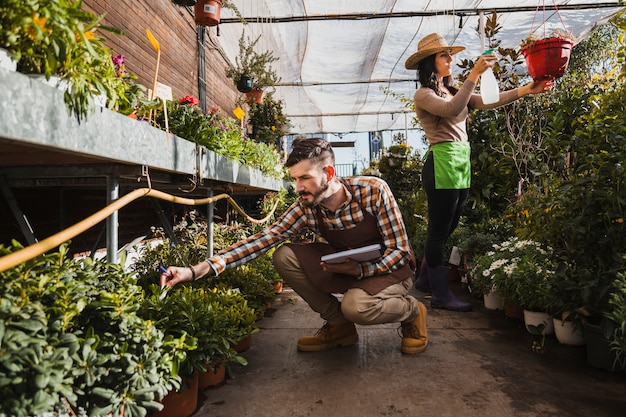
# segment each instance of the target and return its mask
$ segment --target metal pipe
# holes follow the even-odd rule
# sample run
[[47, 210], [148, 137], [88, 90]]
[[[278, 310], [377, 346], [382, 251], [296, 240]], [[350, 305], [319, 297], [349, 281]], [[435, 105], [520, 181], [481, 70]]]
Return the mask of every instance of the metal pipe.
[[42, 254], [54, 248], [94, 226], [109, 216], [114, 212], [125, 206], [135, 200], [147, 196], [153, 197], [179, 204], [188, 205], [202, 205], [209, 204], [222, 199], [226, 199], [241, 214], [249, 221], [256, 224], [267, 222], [273, 214], [278, 204], [278, 199], [268, 215], [262, 219], [255, 219], [247, 215], [239, 205], [227, 194], [223, 194], [213, 197], [194, 200], [192, 199], [179, 197], [156, 190], [148, 188], [141, 188], [133, 191], [112, 202], [112, 203], [90, 216], [64, 230], [53, 235], [39, 242], [0, 258], [0, 273], [5, 271], [17, 265]]

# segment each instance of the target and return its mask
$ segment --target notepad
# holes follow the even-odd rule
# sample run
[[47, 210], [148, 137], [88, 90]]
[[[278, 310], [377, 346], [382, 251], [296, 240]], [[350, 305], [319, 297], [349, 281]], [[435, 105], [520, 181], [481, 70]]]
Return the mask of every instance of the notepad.
[[347, 259], [352, 259], [359, 262], [367, 261], [379, 258], [381, 255], [381, 244], [373, 244], [367, 246], [338, 252], [322, 256], [320, 261], [328, 263], [339, 263], [343, 262]]

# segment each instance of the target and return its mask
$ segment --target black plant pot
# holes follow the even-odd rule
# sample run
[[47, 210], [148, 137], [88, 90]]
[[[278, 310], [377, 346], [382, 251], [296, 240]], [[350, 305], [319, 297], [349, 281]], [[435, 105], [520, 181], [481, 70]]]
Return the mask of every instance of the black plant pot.
[[254, 78], [249, 76], [241, 76], [237, 82], [236, 86], [238, 91], [243, 92], [241, 93], [246, 93], [251, 91], [253, 87]]
[[172, 0], [173, 3], [179, 6], [188, 7], [196, 6], [195, 5], [197, 1], [198, 0]]

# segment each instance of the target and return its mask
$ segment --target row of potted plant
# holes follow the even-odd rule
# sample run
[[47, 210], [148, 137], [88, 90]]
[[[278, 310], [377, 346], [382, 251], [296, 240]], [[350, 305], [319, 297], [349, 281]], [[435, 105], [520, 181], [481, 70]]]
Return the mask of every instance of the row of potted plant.
[[[197, 263], [207, 255], [206, 222], [192, 212], [173, 228], [177, 242], [170, 241], [156, 228], [154, 239], [146, 245], [128, 271], [124, 270], [125, 256], [120, 259], [120, 264], [112, 264], [87, 258], [72, 259], [65, 244], [57, 252], [27, 262], [3, 273], [0, 278], [0, 289], [3, 295], [0, 305], [0, 394], [4, 399], [0, 405], [0, 415], [31, 416], [69, 409], [81, 415], [144, 416], [159, 409], [168, 394], [184, 387], [183, 381], [198, 372], [211, 371], [230, 363], [247, 364], [237, 350], [237, 344], [257, 331], [256, 322], [274, 296], [272, 288], [276, 277], [267, 270], [272, 261], [267, 257], [241, 271], [191, 284], [176, 286], [164, 294], [158, 285], [159, 265]], [[217, 228], [217, 242], [226, 246], [241, 235]], [[19, 249], [20, 244], [14, 241], [14, 247], [0, 247], [0, 256]]]

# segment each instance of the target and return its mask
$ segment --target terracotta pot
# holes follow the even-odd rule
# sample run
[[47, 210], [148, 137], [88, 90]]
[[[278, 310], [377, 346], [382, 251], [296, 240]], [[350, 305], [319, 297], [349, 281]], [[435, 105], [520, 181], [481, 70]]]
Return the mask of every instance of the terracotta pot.
[[233, 346], [233, 348], [236, 352], [240, 353], [246, 350], [250, 347], [251, 343], [251, 335], [247, 335], [249, 336], [246, 336]]
[[221, 384], [225, 380], [226, 370], [226, 363], [222, 362], [214, 371], [212, 366], [208, 366], [208, 368], [206, 372], [199, 373], [199, 388], [205, 388], [215, 386]]
[[569, 62], [573, 41], [561, 38], [546, 38], [538, 41], [521, 49], [526, 61], [529, 73], [534, 80], [539, 80], [548, 78], [551, 79], [562, 77], [566, 70]]
[[222, 5], [222, 0], [198, 0], [194, 7], [194, 18], [197, 25], [206, 26], [217, 26], [220, 22], [220, 16]]
[[504, 304], [504, 308], [505, 316], [512, 319], [523, 321], [524, 318], [523, 309], [520, 305], [515, 303], [508, 300], [505, 300]]
[[199, 376], [196, 371], [194, 375], [188, 378], [184, 379], [180, 392], [173, 391], [166, 395], [160, 402], [164, 405], [163, 409], [152, 414], [149, 415], [152, 417], [187, 417], [194, 413], [198, 404]]
[[282, 281], [278, 281], [273, 284], [273, 289], [276, 295], [277, 294], [281, 294], [283, 291], [283, 283]]
[[253, 104], [254, 103], [258, 104], [262, 104], [263, 100], [263, 95], [264, 91], [261, 89], [257, 88], [253, 88], [252, 90], [246, 93], [246, 95], [249, 104]]

